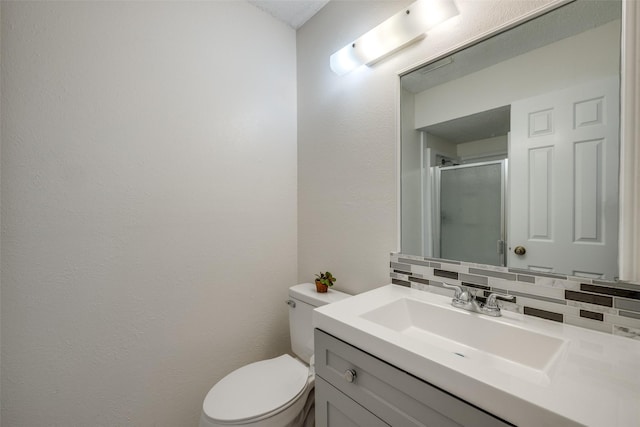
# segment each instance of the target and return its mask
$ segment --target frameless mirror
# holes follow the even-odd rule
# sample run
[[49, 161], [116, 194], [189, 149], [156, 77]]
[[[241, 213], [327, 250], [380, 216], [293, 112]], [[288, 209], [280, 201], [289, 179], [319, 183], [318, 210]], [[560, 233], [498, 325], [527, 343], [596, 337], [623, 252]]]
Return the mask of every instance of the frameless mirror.
[[401, 77], [401, 253], [593, 278], [614, 279], [617, 275], [620, 100], [620, 56], [621, 2], [614, 0], [577, 0], [471, 46], [448, 54]]

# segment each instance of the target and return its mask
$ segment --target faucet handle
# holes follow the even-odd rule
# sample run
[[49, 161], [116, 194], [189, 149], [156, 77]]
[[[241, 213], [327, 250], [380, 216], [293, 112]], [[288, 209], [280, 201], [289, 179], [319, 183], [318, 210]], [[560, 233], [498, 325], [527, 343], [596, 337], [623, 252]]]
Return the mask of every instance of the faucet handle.
[[461, 295], [462, 297], [463, 292], [465, 292], [461, 286], [449, 284], [445, 282], [442, 283], [445, 288], [447, 288], [455, 290], [454, 300], [455, 299], [460, 299]]
[[506, 299], [511, 300], [515, 297], [507, 294], [497, 293], [492, 293], [488, 296], [485, 304], [481, 308], [482, 312], [487, 315], [495, 317], [501, 317], [501, 309], [497, 302], [497, 297]]
[[475, 293], [476, 292], [472, 293], [467, 289], [461, 286], [449, 284], [443, 282], [443, 284], [446, 288], [455, 289], [455, 294], [453, 298], [453, 303], [458, 303], [462, 304], [464, 303], [468, 303], [473, 300], [475, 300]]
[[495, 292], [490, 294], [487, 298], [484, 308], [487, 310], [500, 310], [500, 307], [498, 306], [497, 299], [499, 297], [504, 299], [511, 300], [515, 298], [513, 297], [515, 296], [502, 293]]

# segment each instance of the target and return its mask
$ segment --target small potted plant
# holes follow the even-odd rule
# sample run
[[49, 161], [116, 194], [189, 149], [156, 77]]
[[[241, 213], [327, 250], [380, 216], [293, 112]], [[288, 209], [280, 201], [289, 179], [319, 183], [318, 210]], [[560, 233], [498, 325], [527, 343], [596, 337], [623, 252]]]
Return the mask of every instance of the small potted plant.
[[328, 272], [321, 272], [316, 275], [315, 283], [317, 292], [322, 293], [327, 293], [328, 287], [333, 286], [333, 283], [337, 280], [331, 273], [327, 271]]

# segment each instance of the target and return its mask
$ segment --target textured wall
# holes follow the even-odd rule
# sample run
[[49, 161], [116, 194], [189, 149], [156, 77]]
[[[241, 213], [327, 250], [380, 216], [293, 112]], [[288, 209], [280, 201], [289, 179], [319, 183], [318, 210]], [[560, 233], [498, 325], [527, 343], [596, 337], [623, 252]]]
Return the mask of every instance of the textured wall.
[[398, 72], [448, 50], [454, 46], [548, 3], [544, 0], [528, 1], [500, 0], [456, 0], [460, 15], [433, 29], [424, 40], [369, 68], [364, 67], [343, 76], [334, 75], [329, 68], [329, 56], [411, 2], [404, 1], [332, 1], [297, 32], [298, 88], [298, 185], [299, 281], [308, 280], [316, 270], [329, 269], [339, 278], [336, 287], [354, 293], [371, 289], [389, 282], [388, 271], [389, 252], [397, 249], [397, 156], [399, 88]]
[[246, 2], [2, 2], [2, 320], [2, 418], [5, 426], [196, 426], [205, 393], [224, 374], [248, 362], [281, 354], [289, 348], [286, 297], [287, 288], [296, 281], [296, 141], [295, 32]]
[[[2, 9], [0, 6], [0, 35], [2, 34]], [[1, 341], [1, 319], [0, 322], [0, 367], [1, 365], [1, 356], [2, 352]], [[0, 71], [2, 69], [1, 60], [2, 56], [1, 53], [2, 49], [1, 38], [0, 36]], [[1, 125], [0, 128], [0, 148], [2, 145], [2, 136]], [[0, 213], [1, 211], [1, 177], [0, 179]], [[1, 176], [1, 147], [0, 149], [0, 178]], [[2, 86], [0, 78], [0, 97], [1, 99]], [[0, 103], [0, 118], [2, 117], [2, 113], [1, 102]], [[0, 411], [0, 426], [2, 425], [1, 410]], [[0, 295], [1, 293], [1, 273], [0, 275]], [[0, 320], [1, 318], [1, 298], [0, 300]], [[1, 231], [0, 234], [0, 249], [2, 245], [1, 240]], [[0, 251], [0, 267], [1, 265], [1, 249]], [[1, 396], [1, 380], [0, 382], [0, 398]], [[0, 231], [1, 229], [1, 214], [0, 216]]]

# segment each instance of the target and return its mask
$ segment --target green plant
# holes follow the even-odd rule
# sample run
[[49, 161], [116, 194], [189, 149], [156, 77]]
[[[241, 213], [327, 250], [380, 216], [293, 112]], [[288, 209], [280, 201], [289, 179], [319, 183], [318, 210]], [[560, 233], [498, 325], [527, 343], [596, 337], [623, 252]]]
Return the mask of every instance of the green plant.
[[327, 271], [328, 272], [321, 272], [318, 274], [316, 274], [316, 282], [320, 282], [320, 283], [329, 287], [333, 286], [333, 283], [337, 280], [331, 273]]

